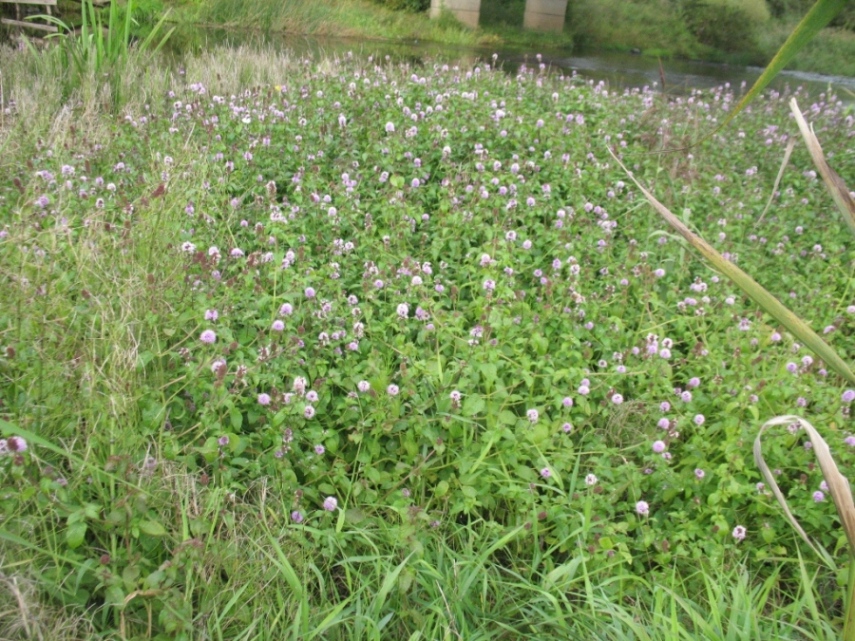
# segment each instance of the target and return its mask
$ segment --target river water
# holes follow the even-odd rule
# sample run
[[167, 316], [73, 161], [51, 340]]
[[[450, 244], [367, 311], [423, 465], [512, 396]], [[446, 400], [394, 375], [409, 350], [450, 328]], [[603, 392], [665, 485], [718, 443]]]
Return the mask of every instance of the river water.
[[[174, 35], [175, 50], [222, 45], [230, 46], [247, 45], [273, 46], [278, 49], [288, 49], [299, 55], [326, 56], [341, 56], [349, 52], [366, 57], [370, 55], [421, 65], [434, 60], [457, 63], [471, 66], [479, 61], [491, 61], [493, 53], [498, 54], [498, 62], [504, 70], [513, 73], [522, 65], [537, 65], [536, 52], [508, 49], [463, 48], [416, 41], [402, 42], [373, 41], [343, 38], [321, 38], [286, 35], [246, 34], [217, 30]], [[573, 72], [582, 77], [605, 82], [613, 89], [649, 87], [661, 88], [661, 80], [664, 76], [666, 93], [684, 94], [693, 89], [708, 88], [728, 83], [737, 89], [743, 82], [749, 87], [762, 74], [763, 68], [679, 60], [662, 60], [624, 53], [603, 52], [580, 54], [549, 52], [542, 55], [542, 61], [549, 69]], [[843, 102], [855, 102], [855, 77], [830, 76], [806, 72], [784, 71], [770, 85], [771, 89], [802, 86], [815, 96], [832, 88]]]

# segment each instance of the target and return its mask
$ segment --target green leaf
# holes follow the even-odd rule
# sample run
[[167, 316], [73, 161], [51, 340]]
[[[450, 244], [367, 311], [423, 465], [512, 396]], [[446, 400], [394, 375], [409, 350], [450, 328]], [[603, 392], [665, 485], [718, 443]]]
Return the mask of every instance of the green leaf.
[[158, 522], [149, 520], [144, 520], [139, 523], [140, 531], [151, 536], [165, 536], [167, 533], [166, 529]]
[[485, 402], [483, 398], [474, 394], [467, 397], [463, 403], [462, 410], [463, 415], [468, 416], [473, 416], [483, 411], [485, 407]]
[[68, 545], [71, 549], [75, 549], [81, 546], [84, 542], [87, 529], [87, 524], [83, 521], [77, 521], [79, 522], [72, 523], [67, 527], [66, 534], [66, 540]]
[[434, 489], [434, 494], [437, 498], [441, 498], [447, 494], [449, 490], [449, 485], [447, 481], [440, 481]]
[[243, 422], [243, 417], [241, 412], [236, 408], [232, 407], [229, 411], [230, 421], [232, 426], [234, 430], [238, 431], [241, 427]]

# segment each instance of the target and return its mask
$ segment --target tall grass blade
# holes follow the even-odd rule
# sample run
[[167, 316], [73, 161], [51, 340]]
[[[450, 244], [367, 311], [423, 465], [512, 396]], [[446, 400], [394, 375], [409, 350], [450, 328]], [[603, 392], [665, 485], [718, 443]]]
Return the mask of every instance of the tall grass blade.
[[781, 180], [795, 146], [795, 140], [791, 139], [788, 143], [785, 152], [781, 165], [768, 200], [761, 215], [755, 224], [758, 225], [762, 222], [772, 203], [773, 202]]
[[851, 383], [855, 384], [855, 374], [836, 352], [802, 320], [786, 307], [749, 275], [723, 256], [703, 239], [694, 233], [678, 218], [652, 195], [621, 162], [611, 150], [612, 155], [664, 220], [669, 224], [695, 249], [717, 269], [736, 284], [764, 310], [773, 317], [810, 349], [831, 368]]
[[754, 459], [790, 522], [803, 539], [834, 569], [833, 560], [824, 549], [822, 555], [815, 545], [811, 543], [807, 536], [792, 514], [771, 472], [763, 459], [761, 448], [762, 433], [769, 427], [797, 423], [808, 433], [816, 457], [841, 521], [849, 544], [850, 562], [849, 598], [847, 603], [843, 637], [844, 641], [853, 641], [855, 637], [855, 504], [848, 479], [841, 474], [826, 442], [810, 422], [792, 414], [771, 418], [762, 425], [754, 442]]
[[794, 57], [809, 42], [845, 7], [849, 0], [818, 0], [800, 22], [784, 43], [763, 72], [750, 89], [715, 131], [722, 129], [733, 120], [744, 107], [753, 100]]
[[826, 160], [821, 146], [811, 126], [807, 123], [794, 98], [790, 102], [790, 106], [814, 163], [821, 175], [829, 191], [851, 232], [855, 235], [855, 202], [841, 177], [831, 168]]

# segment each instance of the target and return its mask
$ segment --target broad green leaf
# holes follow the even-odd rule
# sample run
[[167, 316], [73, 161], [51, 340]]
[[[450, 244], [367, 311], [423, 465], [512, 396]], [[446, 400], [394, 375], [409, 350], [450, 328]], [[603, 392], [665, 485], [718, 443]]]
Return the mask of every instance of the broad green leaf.
[[440, 481], [434, 489], [434, 494], [437, 498], [441, 498], [447, 494], [449, 490], [449, 485], [447, 481]]
[[652, 195], [634, 176], [612, 152], [610, 152], [629, 177], [643, 193], [654, 208], [685, 240], [718, 270], [737, 285], [765, 311], [772, 316], [809, 348], [831, 368], [851, 383], [855, 384], [855, 376], [849, 367], [831, 347], [803, 321], [745, 272], [724, 257], [704, 240], [695, 234], [678, 218]]
[[144, 533], [151, 536], [165, 536], [167, 532], [163, 525], [158, 522], [149, 520], [144, 520], [139, 523], [140, 530]]
[[68, 545], [71, 549], [75, 549], [81, 546], [84, 542], [87, 529], [87, 524], [83, 521], [79, 521], [68, 525], [66, 532], [66, 540]]
[[483, 411], [485, 407], [485, 402], [483, 398], [474, 394], [467, 397], [464, 402], [462, 408], [462, 413], [466, 416], [473, 416]]

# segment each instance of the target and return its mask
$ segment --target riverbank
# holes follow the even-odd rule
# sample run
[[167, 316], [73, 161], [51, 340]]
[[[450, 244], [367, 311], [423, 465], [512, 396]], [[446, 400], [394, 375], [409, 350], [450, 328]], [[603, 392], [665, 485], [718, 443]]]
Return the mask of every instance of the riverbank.
[[[461, 47], [522, 48], [543, 53], [562, 51], [634, 51], [651, 57], [676, 58], [763, 66], [770, 60], [797, 23], [798, 15], [771, 19], [744, 46], [741, 40], [729, 51], [701, 43], [689, 29], [679, 13], [664, 10], [656, 4], [602, 0], [574, 3], [562, 33], [541, 33], [523, 30], [512, 23], [521, 21], [521, 14], [483, 15], [481, 26], [476, 29], [466, 28], [449, 15], [433, 21], [426, 14], [391, 11], [366, 0], [318, 0], [308, 3], [297, 0], [259, 0], [249, 3], [238, 0], [206, 0], [202, 2], [179, 2], [171, 4], [177, 21], [183, 24], [317, 36], [351, 37], [372, 40], [431, 42]], [[826, 29], [790, 64], [789, 69], [820, 73], [855, 76], [855, 34], [844, 29]]]

